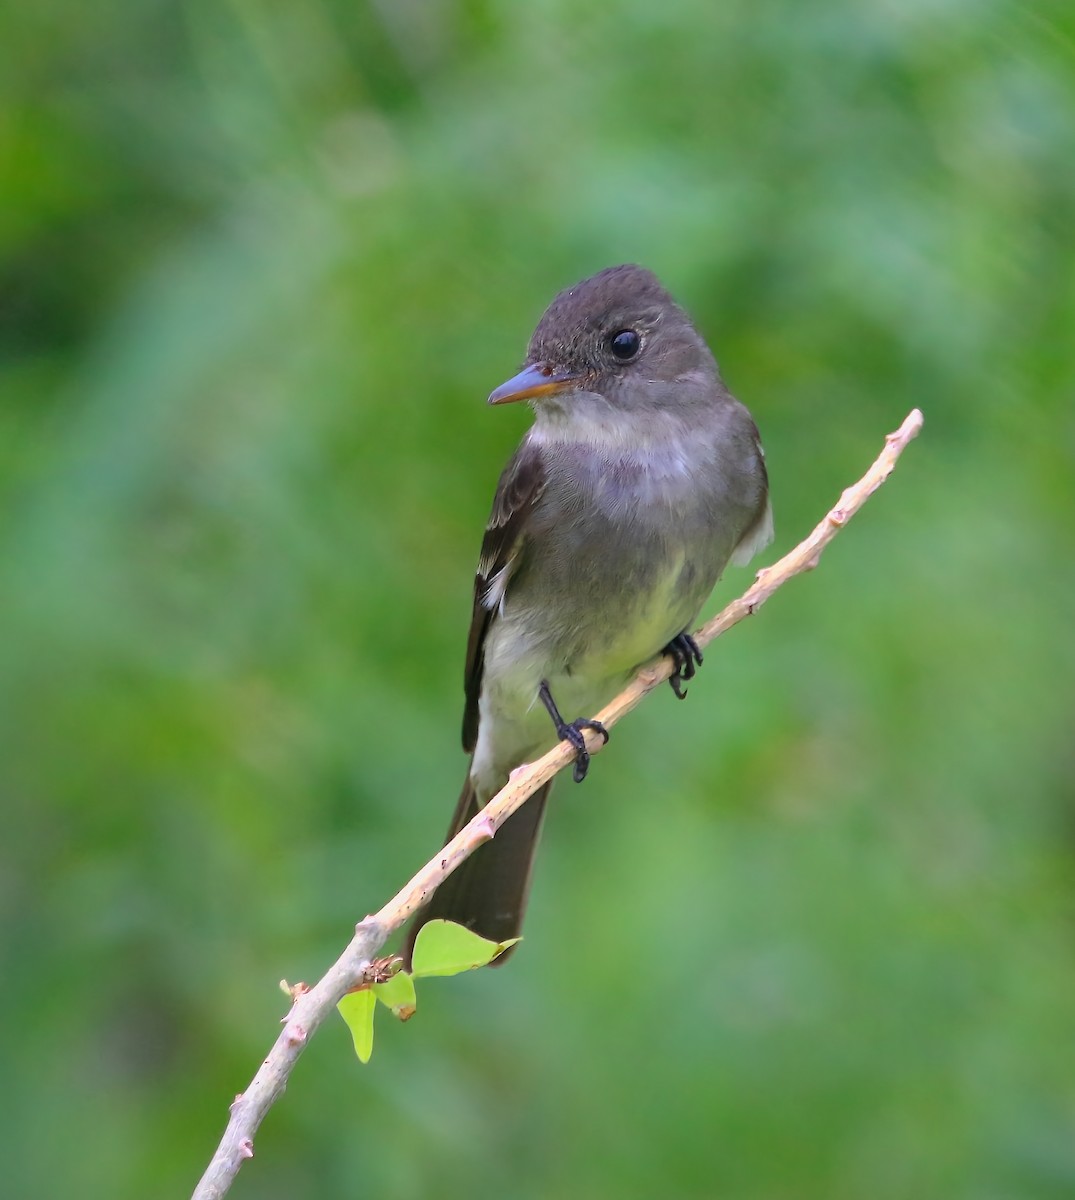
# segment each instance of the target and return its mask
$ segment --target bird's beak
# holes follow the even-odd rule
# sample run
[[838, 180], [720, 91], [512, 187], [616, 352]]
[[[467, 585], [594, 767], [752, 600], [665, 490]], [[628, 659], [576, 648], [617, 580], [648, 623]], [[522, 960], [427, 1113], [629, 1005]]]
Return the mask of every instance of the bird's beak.
[[577, 381], [577, 376], [569, 372], [558, 372], [548, 364], [539, 362], [529, 365], [516, 375], [495, 389], [488, 398], [488, 403], [492, 405], [511, 403], [554, 394], [569, 390]]

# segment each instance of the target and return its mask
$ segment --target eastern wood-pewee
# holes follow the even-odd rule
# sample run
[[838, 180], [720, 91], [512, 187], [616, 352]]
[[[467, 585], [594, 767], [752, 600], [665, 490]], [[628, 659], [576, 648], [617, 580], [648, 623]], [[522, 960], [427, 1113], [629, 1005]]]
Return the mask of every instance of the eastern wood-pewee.
[[[766, 471], [757, 429], [748, 411], [732, 397], [704, 340], [652, 273], [635, 265], [612, 267], [560, 293], [544, 313], [530, 341], [525, 367], [488, 397], [491, 405], [529, 400], [535, 421], [501, 476], [481, 549], [466, 658], [463, 744], [472, 759], [448, 834], [449, 840], [507, 782], [510, 771], [566, 737], [576, 748], [575, 780], [583, 779], [589, 763], [581, 729], [602, 727], [588, 718], [565, 721], [561, 713], [594, 713], [620, 689], [643, 663], [664, 649], [677, 663], [671, 683], [678, 696], [702, 657], [687, 632], [728, 561], [744, 564], [773, 537]], [[525, 909], [535, 851], [551, 784], [543, 787], [449, 878], [414, 920], [404, 954], [408, 962], [418, 928], [432, 918], [448, 918], [498, 942], [518, 935]]]

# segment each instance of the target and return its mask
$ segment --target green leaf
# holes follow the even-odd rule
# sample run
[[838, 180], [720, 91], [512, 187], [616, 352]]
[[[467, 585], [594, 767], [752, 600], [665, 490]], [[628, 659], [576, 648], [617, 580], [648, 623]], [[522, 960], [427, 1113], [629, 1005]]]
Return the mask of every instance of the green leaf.
[[438, 919], [430, 921], [421, 928], [416, 939], [412, 957], [412, 976], [449, 976], [486, 965], [520, 938], [498, 943], [485, 939], [456, 923]]
[[372, 990], [367, 987], [344, 996], [337, 1006], [351, 1033], [357, 1058], [364, 1064], [368, 1062], [372, 1054], [373, 1042], [373, 1024], [376, 1001]]
[[377, 1000], [389, 1007], [396, 1018], [404, 1022], [414, 1014], [416, 1007], [416, 996], [412, 976], [400, 971], [383, 983], [373, 984], [372, 991]]

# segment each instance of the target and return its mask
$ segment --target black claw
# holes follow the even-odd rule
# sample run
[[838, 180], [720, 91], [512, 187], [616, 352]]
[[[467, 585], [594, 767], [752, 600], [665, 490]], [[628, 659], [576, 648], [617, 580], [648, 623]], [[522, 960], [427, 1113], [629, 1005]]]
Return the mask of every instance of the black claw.
[[683, 683], [694, 678], [697, 668], [703, 661], [703, 655], [695, 640], [687, 632], [682, 632], [670, 641], [664, 648], [663, 652], [673, 658], [675, 669], [668, 680], [677, 698], [684, 699], [687, 693]]
[[576, 757], [573, 773], [574, 782], [581, 782], [589, 771], [590, 757], [582, 730], [589, 729], [600, 734], [606, 744], [609, 739], [608, 731], [601, 722], [592, 719], [580, 718], [570, 723], [564, 721], [552, 697], [551, 692], [546, 681], [542, 681], [539, 691], [539, 695], [554, 723], [558, 737], [569, 742], [576, 751]]
[[573, 771], [574, 782], [580, 782], [585, 778], [588, 771], [591, 757], [586, 747], [582, 730], [589, 729], [599, 733], [606, 744], [609, 739], [608, 731], [600, 721], [581, 718], [575, 721], [558, 727], [557, 732], [562, 740], [568, 740], [576, 750], [576, 759]]

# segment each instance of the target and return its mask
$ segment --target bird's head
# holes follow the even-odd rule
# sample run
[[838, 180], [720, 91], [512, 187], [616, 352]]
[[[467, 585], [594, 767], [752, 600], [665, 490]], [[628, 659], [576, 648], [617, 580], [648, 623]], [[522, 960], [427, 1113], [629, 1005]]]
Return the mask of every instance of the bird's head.
[[552, 408], [569, 419], [574, 408], [608, 408], [631, 412], [689, 402], [695, 392], [710, 392], [718, 371], [713, 356], [689, 319], [651, 272], [633, 264], [606, 269], [557, 295], [540, 320], [530, 340], [525, 367], [489, 395], [491, 405], [529, 400], [538, 412]]

